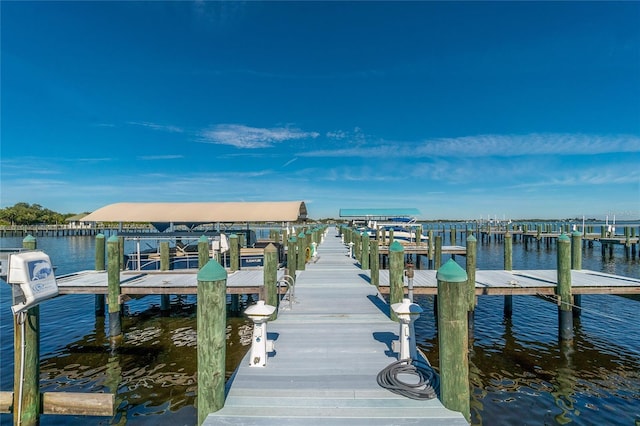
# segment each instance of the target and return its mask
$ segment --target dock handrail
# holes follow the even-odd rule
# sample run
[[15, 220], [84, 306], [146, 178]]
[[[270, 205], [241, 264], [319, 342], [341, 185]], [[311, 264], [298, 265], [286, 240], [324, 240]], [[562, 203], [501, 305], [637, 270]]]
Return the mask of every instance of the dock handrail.
[[[278, 287], [278, 294], [280, 294], [280, 284], [283, 283], [287, 286], [287, 291], [289, 303], [289, 309], [291, 310], [294, 299], [295, 293], [295, 280], [292, 276], [285, 274], [277, 281]], [[278, 306], [279, 304], [279, 299], [278, 300]]]

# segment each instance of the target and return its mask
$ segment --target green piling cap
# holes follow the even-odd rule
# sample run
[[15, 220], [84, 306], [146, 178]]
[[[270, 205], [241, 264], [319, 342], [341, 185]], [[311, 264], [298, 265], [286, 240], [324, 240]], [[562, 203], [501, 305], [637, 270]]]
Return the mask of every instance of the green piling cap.
[[298, 235], [299, 238], [305, 238], [305, 234], [304, 232], [300, 232]]
[[467, 239], [468, 242], [477, 242], [477, 239], [472, 235], [470, 235]]
[[234, 233], [230, 235], [229, 238], [233, 238], [237, 239], [238, 237], [238, 235]]
[[107, 242], [112, 242], [110, 243], [118, 242], [118, 237], [115, 235], [113, 235], [108, 238]]
[[582, 232], [578, 231], [579, 230], [575, 230], [572, 232], [572, 236], [582, 236]]
[[570, 239], [567, 234], [563, 233], [558, 237], [558, 242], [570, 242]]
[[466, 271], [452, 259], [449, 259], [444, 265], [440, 267], [437, 271], [436, 277], [438, 281], [455, 282], [466, 282], [468, 278]]
[[215, 259], [211, 259], [198, 271], [197, 276], [197, 280], [205, 282], [227, 280], [227, 272]]
[[296, 236], [292, 236], [289, 238], [289, 242], [294, 243], [298, 242], [297, 241], [297, 240]]
[[208, 238], [204, 235], [203, 235], [199, 238], [198, 242], [201, 243], [201, 242], [208, 243]]
[[37, 239], [30, 234], [25, 237], [24, 236], [23, 242], [33, 242]]
[[392, 252], [397, 252], [404, 251], [403, 245], [398, 242], [399, 241], [394, 241], [389, 247], [389, 251]]

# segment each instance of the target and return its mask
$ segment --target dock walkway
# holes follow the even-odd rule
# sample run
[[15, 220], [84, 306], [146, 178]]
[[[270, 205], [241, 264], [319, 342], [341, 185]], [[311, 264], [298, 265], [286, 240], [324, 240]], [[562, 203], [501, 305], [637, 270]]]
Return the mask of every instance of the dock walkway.
[[269, 338], [275, 341], [275, 353], [271, 354], [264, 368], [249, 368], [248, 353], [230, 380], [224, 408], [206, 417], [204, 425], [234, 424], [253, 425], [330, 424], [349, 425], [431, 424], [436, 425], [468, 425], [461, 413], [446, 409], [438, 399], [419, 401], [397, 395], [379, 386], [376, 379], [379, 372], [398, 358], [391, 348], [392, 341], [397, 339], [399, 325], [388, 318], [388, 306], [368, 280], [367, 274], [359, 268], [355, 260], [347, 257], [347, 251], [334, 230], [330, 229], [323, 243], [318, 246], [318, 262], [307, 264], [305, 271], [299, 271], [295, 288], [295, 303], [290, 311], [285, 303], [276, 320], [268, 324]]

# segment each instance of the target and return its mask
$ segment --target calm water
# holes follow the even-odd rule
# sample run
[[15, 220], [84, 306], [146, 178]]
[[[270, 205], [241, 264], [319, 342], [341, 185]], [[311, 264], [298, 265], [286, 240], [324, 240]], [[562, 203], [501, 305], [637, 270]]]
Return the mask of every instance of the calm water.
[[[639, 302], [619, 296], [583, 296], [583, 315], [575, 325], [574, 345], [559, 344], [557, 337], [557, 308], [552, 303], [530, 296], [513, 297], [513, 319], [503, 319], [503, 298], [498, 296], [480, 297], [476, 312], [475, 331], [470, 353], [472, 423], [486, 425], [599, 424], [640, 425], [640, 341]], [[123, 323], [124, 343], [117, 352], [111, 352], [105, 333], [105, 318], [94, 318], [94, 296], [75, 295], [56, 298], [41, 304], [41, 385], [43, 391], [116, 392], [117, 414], [114, 418], [59, 416], [41, 416], [42, 425], [128, 424], [133, 425], [192, 425], [196, 423], [196, 322], [195, 296], [173, 297], [171, 317], [159, 317], [159, 297], [151, 296], [127, 302], [127, 314]], [[50, 255], [59, 275], [94, 267], [94, 240], [90, 237], [42, 238], [38, 238], [38, 247]], [[13, 383], [13, 330], [10, 287], [2, 282], [0, 286], [0, 390], [11, 390]], [[599, 244], [586, 249], [583, 254], [583, 268], [640, 278], [640, 259], [625, 259], [622, 247], [616, 247], [613, 257], [602, 258]], [[529, 246], [527, 251], [518, 240], [513, 245], [513, 269], [556, 269], [556, 248]], [[250, 327], [243, 318], [229, 318], [227, 329], [227, 375], [231, 374], [250, 345]], [[438, 366], [438, 344], [431, 297], [423, 296], [416, 299], [426, 311], [416, 323], [419, 344], [434, 366]], [[503, 245], [499, 243], [482, 244], [478, 241], [478, 269], [503, 269]], [[1, 247], [21, 246], [21, 238], [1, 240]], [[1, 414], [0, 424], [11, 424], [11, 415]], [[464, 256], [457, 259], [464, 266]]]

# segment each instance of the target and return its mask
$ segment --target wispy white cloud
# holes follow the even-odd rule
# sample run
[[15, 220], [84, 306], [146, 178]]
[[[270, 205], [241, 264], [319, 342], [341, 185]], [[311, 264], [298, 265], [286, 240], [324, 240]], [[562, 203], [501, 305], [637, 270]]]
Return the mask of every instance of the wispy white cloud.
[[141, 156], [137, 157], [138, 159], [143, 160], [167, 160], [184, 158], [184, 155], [176, 154], [170, 154], [166, 155], [157, 155]]
[[202, 131], [200, 135], [203, 141], [209, 143], [229, 145], [239, 148], [264, 148], [272, 146], [277, 143], [289, 140], [293, 140], [313, 138], [317, 138], [320, 134], [316, 132], [306, 132], [299, 129], [287, 127], [269, 128], [258, 128], [235, 124], [222, 124], [209, 129]]
[[181, 128], [176, 126], [170, 125], [166, 125], [158, 124], [150, 122], [139, 122], [131, 121], [127, 123], [129, 124], [149, 128], [153, 130], [166, 132], [173, 133], [182, 133], [185, 131]]
[[[611, 135], [553, 134], [530, 134], [528, 135], [483, 135], [453, 138], [430, 139], [423, 142], [379, 141], [363, 144], [357, 142], [354, 146], [301, 152], [296, 155], [304, 157], [359, 157], [402, 158], [465, 157], [469, 158], [486, 157], [511, 157], [527, 155], [592, 155], [612, 153], [640, 153], [640, 137], [633, 135]], [[337, 136], [347, 137], [345, 133], [331, 132]], [[364, 141], [361, 136], [357, 141]]]
[[291, 159], [281, 166], [283, 168], [291, 164], [297, 160], [299, 158], [295, 157]]

